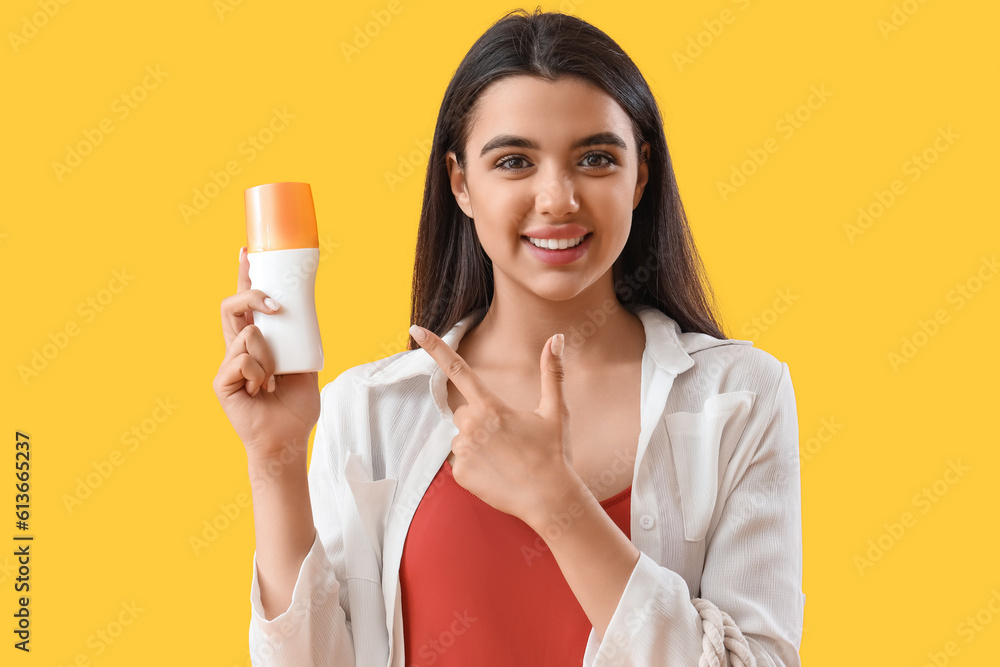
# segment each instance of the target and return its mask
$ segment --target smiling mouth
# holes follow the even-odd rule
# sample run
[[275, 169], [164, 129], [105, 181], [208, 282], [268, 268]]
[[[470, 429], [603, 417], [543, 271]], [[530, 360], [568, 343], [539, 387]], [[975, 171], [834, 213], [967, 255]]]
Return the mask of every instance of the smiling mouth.
[[547, 250], [563, 250], [572, 248], [580, 244], [594, 233], [590, 232], [582, 236], [571, 239], [538, 239], [533, 237], [521, 236], [531, 244], [536, 247]]

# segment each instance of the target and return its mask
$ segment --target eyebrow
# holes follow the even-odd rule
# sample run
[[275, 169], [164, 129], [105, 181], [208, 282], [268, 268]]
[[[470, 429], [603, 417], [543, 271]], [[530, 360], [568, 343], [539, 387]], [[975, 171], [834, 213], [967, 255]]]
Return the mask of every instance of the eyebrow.
[[[532, 140], [514, 135], [505, 134], [497, 136], [486, 143], [481, 150], [480, 157], [495, 149], [510, 147], [533, 149], [540, 149], [539, 145]], [[602, 132], [579, 139], [571, 146], [571, 150], [596, 145], [613, 145], [627, 151], [627, 146], [624, 140], [614, 132]]]

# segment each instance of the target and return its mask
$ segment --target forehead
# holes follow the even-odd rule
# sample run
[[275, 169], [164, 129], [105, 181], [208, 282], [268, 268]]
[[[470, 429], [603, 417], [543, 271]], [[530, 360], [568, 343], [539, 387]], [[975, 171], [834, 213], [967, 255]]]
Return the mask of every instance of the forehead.
[[516, 75], [506, 77], [489, 85], [477, 100], [469, 135], [470, 142], [481, 145], [497, 134], [503, 133], [525, 136], [543, 142], [561, 139], [570, 140], [582, 135], [608, 130], [617, 131], [624, 139], [631, 135], [631, 120], [617, 101], [597, 86], [575, 77], [563, 77], [556, 81], [550, 81], [527, 75]]

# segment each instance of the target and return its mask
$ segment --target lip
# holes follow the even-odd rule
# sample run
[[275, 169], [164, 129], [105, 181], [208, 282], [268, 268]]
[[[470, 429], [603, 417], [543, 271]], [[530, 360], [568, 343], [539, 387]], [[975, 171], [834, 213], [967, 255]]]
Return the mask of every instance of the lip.
[[565, 224], [558, 226], [548, 226], [536, 228], [522, 235], [538, 239], [571, 239], [583, 236], [591, 231], [581, 226], [574, 224]]
[[[535, 246], [526, 238], [522, 237], [521, 241], [535, 258], [547, 264], [555, 266], [568, 264], [578, 260], [585, 255], [589, 247], [593, 234], [586, 231], [584, 240], [579, 244], [571, 248], [560, 250], [543, 249]], [[555, 238], [542, 236], [537, 238]], [[577, 236], [581, 236], [585, 234], [577, 234]]]

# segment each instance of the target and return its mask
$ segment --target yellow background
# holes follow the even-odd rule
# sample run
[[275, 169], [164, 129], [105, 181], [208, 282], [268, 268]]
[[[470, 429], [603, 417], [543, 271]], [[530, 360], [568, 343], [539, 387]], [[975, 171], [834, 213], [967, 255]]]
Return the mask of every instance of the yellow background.
[[[343, 50], [389, 1], [339, 3], [188, 0], [179, 2], [7, 0], [1, 13], [4, 126], [0, 251], [3, 285], [2, 433], [0, 607], [3, 664], [69, 665], [81, 655], [93, 665], [246, 665], [253, 530], [245, 452], [216, 400], [211, 383], [223, 356], [218, 303], [235, 290], [245, 187], [284, 179], [311, 182], [326, 251], [318, 273], [317, 296], [326, 360], [321, 386], [349, 367], [400, 351], [406, 341], [411, 270], [427, 152], [442, 94], [459, 61], [478, 35], [514, 3], [400, 0], [399, 11], [351, 58]], [[635, 60], [660, 101], [680, 191], [732, 337], [747, 338], [789, 365], [797, 396], [801, 437], [806, 610], [801, 654], [806, 665], [845, 665], [995, 664], [1000, 645], [996, 562], [997, 376], [996, 329], [1000, 284], [986, 264], [1000, 249], [997, 220], [998, 5], [980, 2], [733, 0], [674, 3], [570, 0], [541, 6], [575, 13], [612, 35]], [[32, 446], [32, 653], [13, 650], [13, 454], [16, 429], [30, 434]], [[231, 160], [241, 170], [186, 221], [182, 212]], [[858, 209], [888, 198], [895, 180], [904, 188], [862, 234], [848, 237]], [[104, 123], [111, 131], [69, 173], [53, 167]], [[294, 116], [251, 158], [243, 143], [268, 127], [276, 110]], [[111, 464], [111, 471], [77, 506], [65, 505], [82, 480]], [[141, 609], [111, 645], [99, 640], [130, 603]], [[724, 199], [718, 187], [735, 169], [754, 172]], [[190, 543], [212, 522], [227, 526], [197, 552]], [[760, 167], [740, 165], [767, 144], [777, 148]], [[47, 350], [42, 371], [24, 378], [19, 370]], [[790, 137], [779, 121], [796, 112], [804, 119]], [[905, 339], [915, 346], [905, 364], [892, 364]], [[146, 436], [130, 450], [122, 436], [135, 428]], [[913, 173], [913, 156], [926, 153], [934, 162]], [[831, 94], [808, 108], [811, 86]], [[177, 407], [156, 422], [158, 400]], [[946, 473], [951, 461], [967, 468], [960, 478]], [[135, 104], [123, 118], [123, 94]]]

